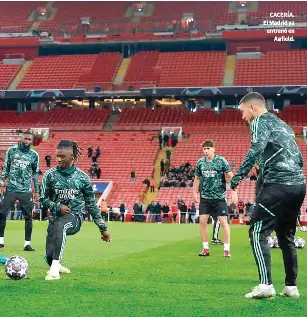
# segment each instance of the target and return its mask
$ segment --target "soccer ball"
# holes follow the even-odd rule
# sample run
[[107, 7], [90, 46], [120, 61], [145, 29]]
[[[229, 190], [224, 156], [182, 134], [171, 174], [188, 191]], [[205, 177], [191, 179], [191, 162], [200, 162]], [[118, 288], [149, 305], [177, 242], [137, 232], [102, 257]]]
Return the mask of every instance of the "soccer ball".
[[277, 237], [273, 236], [269, 236], [267, 240], [268, 242], [269, 247], [272, 248], [279, 248], [279, 245]]
[[12, 256], [14, 257], [9, 258], [6, 263], [5, 266], [5, 271], [8, 277], [13, 280], [18, 280], [22, 279], [26, 277], [28, 273], [28, 264], [26, 260], [22, 257], [18, 256]]
[[276, 237], [274, 237], [274, 248], [279, 248], [280, 246], [279, 245], [278, 238]]
[[273, 236], [269, 236], [268, 239], [268, 244], [270, 248], [273, 248], [274, 246], [274, 237]]
[[296, 237], [298, 238], [294, 238], [296, 239], [294, 240], [296, 248], [298, 248], [303, 249], [305, 245], [305, 240], [303, 238], [299, 237]]

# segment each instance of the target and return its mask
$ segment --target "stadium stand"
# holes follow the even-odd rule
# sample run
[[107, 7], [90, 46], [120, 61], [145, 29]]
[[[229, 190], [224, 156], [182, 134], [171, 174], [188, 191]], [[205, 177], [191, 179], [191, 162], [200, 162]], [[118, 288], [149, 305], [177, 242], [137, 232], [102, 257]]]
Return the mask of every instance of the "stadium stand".
[[307, 126], [307, 107], [303, 105], [292, 105], [284, 108], [278, 115], [279, 117], [293, 127], [298, 126]]
[[235, 109], [223, 109], [220, 114], [215, 113], [210, 109], [201, 109], [194, 113], [190, 113], [185, 117], [184, 124], [185, 127], [200, 127], [204, 125], [209, 126], [222, 127], [220, 126], [244, 127], [247, 125], [242, 119], [242, 117], [239, 111]]
[[127, 89], [130, 84], [133, 89], [137, 89], [147, 84], [148, 83], [152, 82], [156, 85], [158, 81], [159, 76], [157, 72], [154, 67], [155, 67], [159, 55], [159, 51], [145, 51], [143, 52], [139, 52], [133, 55], [127, 72], [124, 79], [124, 84], [117, 86], [117, 89]]
[[126, 86], [130, 84], [135, 88], [139, 88], [145, 82], [156, 82], [157, 86], [162, 87], [184, 87], [188, 86], [192, 87], [211, 86], [221, 86], [223, 82], [224, 70], [225, 70], [226, 52], [175, 52], [169, 53], [147, 52], [140, 52], [135, 54], [132, 58], [131, 64], [124, 79]]
[[38, 57], [34, 59], [32, 64], [27, 72], [18, 86], [18, 89], [68, 89], [73, 88], [83, 74], [90, 72], [98, 55], [96, 54], [85, 54], [83, 55], [70, 55], [50, 56]]
[[77, 87], [84, 87], [88, 90], [92, 90], [96, 85], [105, 90], [112, 90], [112, 83], [117, 72], [122, 58], [122, 55], [119, 53], [100, 53], [95, 60], [92, 68], [88, 74], [81, 75], [78, 84], [77, 82]]
[[270, 13], [279, 12], [290, 12], [296, 17], [295, 19], [291, 18], [288, 20], [298, 22], [305, 22], [307, 18], [303, 16], [307, 14], [307, 6], [306, 2], [302, 1], [298, 1], [294, 2], [290, 1], [258, 1], [258, 12], [249, 12], [247, 21], [249, 25], [259, 24], [263, 23], [263, 18], [265, 17], [272, 21], [273, 20], [280, 20], [280, 17], [270, 17]]
[[118, 121], [114, 125], [114, 129], [122, 129], [126, 126], [133, 126], [134, 129], [138, 127], [144, 130], [155, 130], [159, 129], [163, 126], [181, 126], [185, 116], [187, 115], [187, 111], [182, 108], [177, 109], [168, 107], [161, 107], [154, 110], [150, 108], [142, 108], [138, 109], [134, 108], [127, 108], [123, 109], [120, 115]]
[[208, 29], [207, 27], [206, 31], [215, 31], [217, 25], [234, 24], [236, 20], [237, 14], [231, 13], [228, 12], [229, 6], [229, 2], [225, 1], [220, 1], [217, 6], [215, 1], [208, 1], [204, 3], [198, 2], [183, 1], [176, 3], [176, 5], [170, 2], [155, 2], [155, 8], [153, 12], [153, 16], [162, 20], [170, 21], [177, 18], [181, 19], [182, 15], [186, 13], [192, 13], [197, 22], [197, 20], [209, 19], [210, 21], [209, 26], [207, 23]]
[[108, 2], [93, 2], [89, 5], [85, 2], [75, 2], [55, 1], [54, 5], [57, 10], [56, 14], [52, 21], [44, 21], [40, 23], [40, 29], [47, 32], [51, 32], [51, 33], [65, 29], [66, 32], [71, 33], [78, 31], [83, 32], [84, 28], [81, 24], [81, 18], [87, 17], [91, 19], [91, 23], [94, 30], [92, 31], [103, 31], [106, 21], [111, 21], [124, 19], [127, 7], [129, 6], [130, 2], [121, 1], [112, 3]]
[[0, 24], [0, 33], [11, 33], [28, 32], [32, 22], [27, 20], [31, 12], [41, 5], [42, 6], [44, 2], [39, 2], [31, 1], [19, 2], [17, 6], [16, 3], [5, 1], [1, 1], [0, 4], [1, 19]]
[[7, 89], [9, 86], [11, 82], [17, 74], [20, 69], [21, 66], [20, 65], [16, 65], [4, 64], [1, 62], [0, 63], [0, 89]]
[[8, 128], [13, 127], [26, 129], [37, 126], [42, 128], [47, 127], [52, 130], [96, 130], [100, 131], [107, 121], [110, 114], [110, 109], [70, 109], [65, 108], [61, 109], [54, 109], [47, 112], [33, 111], [25, 112], [21, 117], [14, 111], [0, 111], [1, 121], [0, 128]]
[[120, 64], [121, 60], [121, 53], [101, 53], [99, 54], [69, 55], [54, 56], [38, 57], [34, 59], [30, 68], [22, 80], [17, 89], [56, 89], [67, 89], [77, 87], [85, 88], [91, 91], [97, 84], [103, 89], [112, 89], [112, 82]]
[[234, 86], [249, 85], [262, 86], [265, 85], [303, 85], [307, 84], [307, 75], [306, 66], [307, 60], [306, 55], [306, 51], [302, 50], [289, 50], [285, 51], [276, 51], [268, 52], [259, 58], [237, 59], [235, 69]]
[[171, 53], [160, 53], [157, 61], [156, 68], [161, 69], [158, 86], [163, 87], [183, 87], [222, 86], [225, 67], [226, 56], [226, 52], [180, 52], [182, 53], [173, 52]]
[[[52, 157], [51, 167], [55, 165], [54, 151], [57, 144], [63, 139], [72, 139], [79, 142], [80, 147], [85, 150], [83, 158], [77, 163], [78, 167], [87, 173], [92, 163], [91, 159], [87, 157], [86, 151], [88, 147], [93, 146], [94, 150], [100, 145], [101, 155], [98, 160], [98, 164], [102, 170], [101, 178], [104, 180], [111, 180], [115, 183], [108, 200], [108, 204], [116, 207], [122, 199], [129, 207], [137, 200], [144, 187], [143, 180], [151, 174], [158, 148], [156, 143], [151, 143], [152, 133], [139, 133], [129, 132], [113, 133], [105, 132], [101, 133], [95, 132], [60, 132], [54, 134], [52, 138], [48, 141], [43, 141], [36, 149], [40, 155], [41, 159], [41, 169], [43, 173], [47, 169], [43, 159], [48, 152]], [[132, 167], [136, 173], [136, 183], [130, 182], [130, 174]]]

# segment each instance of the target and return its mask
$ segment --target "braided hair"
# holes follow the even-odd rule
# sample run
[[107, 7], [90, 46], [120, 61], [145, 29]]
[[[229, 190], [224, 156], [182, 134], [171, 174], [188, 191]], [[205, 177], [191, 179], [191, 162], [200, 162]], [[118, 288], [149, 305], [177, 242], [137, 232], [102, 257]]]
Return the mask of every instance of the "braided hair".
[[83, 149], [79, 147], [78, 143], [76, 141], [66, 140], [61, 140], [61, 142], [57, 145], [57, 149], [68, 148], [72, 148], [73, 152], [73, 157], [74, 161], [77, 161], [82, 157], [82, 153]]

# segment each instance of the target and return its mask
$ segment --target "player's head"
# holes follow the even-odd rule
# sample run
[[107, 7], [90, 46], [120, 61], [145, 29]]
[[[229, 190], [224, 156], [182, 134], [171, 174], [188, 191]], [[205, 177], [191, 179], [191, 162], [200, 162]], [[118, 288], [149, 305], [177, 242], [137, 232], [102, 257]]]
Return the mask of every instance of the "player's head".
[[214, 156], [215, 150], [215, 145], [214, 141], [210, 140], [207, 140], [203, 142], [201, 146], [202, 146], [203, 151], [204, 155], [208, 158], [212, 158]]
[[33, 144], [33, 134], [29, 131], [25, 131], [27, 132], [24, 132], [21, 138], [21, 142], [23, 145], [23, 146], [28, 148], [29, 147]]
[[69, 140], [62, 140], [58, 145], [56, 149], [56, 158], [59, 166], [66, 168], [71, 167], [75, 161], [79, 161], [78, 160], [82, 155], [82, 150], [79, 146], [77, 142]]
[[251, 92], [243, 97], [240, 102], [239, 107], [240, 110], [242, 114], [242, 119], [246, 121], [249, 125], [253, 119], [263, 113], [267, 111], [266, 109], [266, 105], [264, 97], [260, 94], [256, 92]]

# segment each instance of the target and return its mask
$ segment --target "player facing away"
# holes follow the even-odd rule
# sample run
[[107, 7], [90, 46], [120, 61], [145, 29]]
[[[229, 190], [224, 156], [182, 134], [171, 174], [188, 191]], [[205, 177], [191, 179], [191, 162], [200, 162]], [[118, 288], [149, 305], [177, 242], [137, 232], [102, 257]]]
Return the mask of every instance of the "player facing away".
[[248, 298], [275, 297], [275, 290], [272, 283], [271, 270], [271, 257], [267, 239], [275, 229], [283, 257], [285, 272], [285, 287], [280, 295], [295, 297], [300, 297], [296, 284], [298, 271], [297, 254], [294, 241], [297, 216], [303, 202], [306, 191], [306, 185], [302, 170], [303, 164], [303, 157], [296, 143], [294, 132], [288, 125], [266, 109], [265, 100], [261, 94], [253, 92], [244, 96], [240, 102], [240, 110], [242, 114], [242, 119], [249, 123], [252, 137], [250, 149], [237, 172], [233, 177], [230, 186], [234, 191], [241, 181], [249, 172], [255, 163], [258, 163], [260, 170], [256, 200], [251, 212], [251, 222], [249, 232], [250, 241], [259, 274], [259, 285], [244, 297]]
[[78, 168], [74, 164], [81, 155], [81, 150], [76, 142], [68, 140], [62, 140], [58, 145], [56, 151], [56, 159], [59, 165], [50, 169], [44, 174], [41, 186], [40, 197], [40, 202], [42, 206], [51, 210], [52, 215], [50, 219], [47, 231], [46, 248], [46, 252], [45, 259], [50, 268], [44, 280], [56, 280], [60, 279], [60, 273], [70, 273], [70, 270], [60, 265], [62, 259], [67, 235], [75, 235], [80, 229], [87, 209], [101, 232], [101, 239], [107, 242], [111, 241], [110, 236], [105, 225], [95, 200], [93, 189], [88, 175]]
[[[215, 143], [211, 140], [206, 140], [202, 145], [204, 156], [198, 160], [195, 171], [195, 178], [193, 186], [193, 197], [194, 201], [199, 202], [199, 226], [203, 249], [199, 256], [210, 256], [208, 237], [208, 230], [207, 225], [210, 215], [218, 217], [223, 232], [224, 248], [224, 257], [231, 257], [230, 250], [230, 229], [228, 223], [228, 209], [226, 201], [226, 182], [229, 182], [233, 175], [230, 167], [227, 161], [224, 157], [215, 154]], [[233, 195], [237, 195], [235, 191]], [[199, 197], [199, 191], [200, 193], [200, 200]]]
[[[39, 155], [31, 147], [33, 140], [33, 136], [31, 132], [25, 132], [22, 136], [20, 144], [9, 147], [6, 153], [5, 161], [0, 181], [0, 195], [2, 195], [4, 191], [4, 183], [7, 181], [6, 189], [0, 210], [0, 249], [4, 247], [4, 233], [6, 225], [6, 218], [16, 200], [19, 200], [24, 213], [25, 225], [25, 238], [24, 251], [36, 251], [31, 246], [32, 227], [33, 227], [32, 219], [33, 201], [38, 201], [39, 197], [38, 175], [39, 167]], [[32, 196], [32, 178], [33, 180], [35, 193]]]

